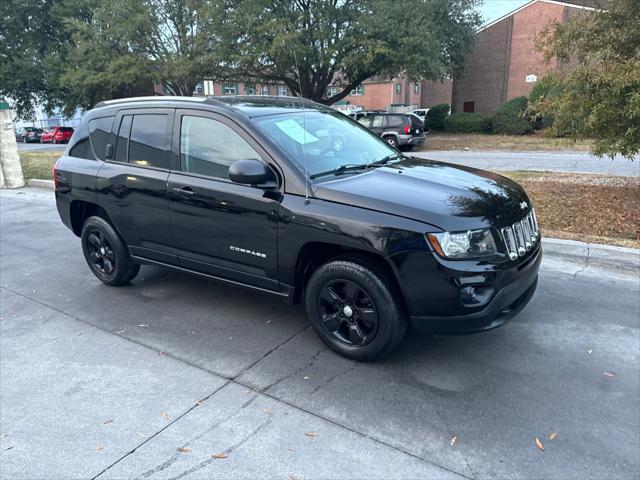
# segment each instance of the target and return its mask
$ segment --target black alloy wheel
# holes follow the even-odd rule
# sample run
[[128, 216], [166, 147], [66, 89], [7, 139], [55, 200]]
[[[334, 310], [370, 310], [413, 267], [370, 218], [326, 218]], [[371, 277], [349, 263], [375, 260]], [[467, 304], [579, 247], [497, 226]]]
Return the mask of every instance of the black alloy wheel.
[[379, 323], [378, 312], [370, 294], [364, 289], [351, 280], [343, 279], [328, 281], [322, 288], [318, 302], [320, 313], [324, 328], [339, 341], [352, 346], [363, 346], [370, 342], [376, 335]]
[[114, 272], [116, 264], [116, 257], [114, 252], [105, 235], [100, 230], [96, 229], [90, 231], [87, 236], [89, 255], [91, 261], [96, 269], [106, 275], [110, 275]]

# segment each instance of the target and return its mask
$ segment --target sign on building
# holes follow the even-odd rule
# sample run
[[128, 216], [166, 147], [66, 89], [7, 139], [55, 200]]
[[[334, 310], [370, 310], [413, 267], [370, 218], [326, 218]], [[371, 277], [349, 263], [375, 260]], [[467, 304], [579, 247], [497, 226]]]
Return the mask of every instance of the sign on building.
[[527, 83], [535, 83], [537, 80], [537, 75], [533, 74], [530, 74], [526, 76], [525, 81]]

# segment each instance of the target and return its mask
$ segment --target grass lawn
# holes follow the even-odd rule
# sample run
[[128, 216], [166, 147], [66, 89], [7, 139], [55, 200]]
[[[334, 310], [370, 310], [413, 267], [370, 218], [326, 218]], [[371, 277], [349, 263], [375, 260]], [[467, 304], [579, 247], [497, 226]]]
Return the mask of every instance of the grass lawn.
[[25, 181], [32, 179], [42, 179], [51, 180], [53, 179], [52, 170], [56, 160], [62, 155], [62, 152], [38, 151], [19, 151]]
[[504, 174], [519, 183], [525, 188], [535, 207], [538, 220], [544, 236], [640, 248], [640, 178], [594, 175], [515, 171]]
[[439, 150], [461, 150], [465, 149], [478, 150], [536, 151], [564, 150], [575, 151], [589, 151], [591, 144], [590, 140], [578, 142], [565, 138], [551, 138], [540, 134], [536, 134], [519, 136], [491, 134], [463, 134], [427, 133], [425, 144], [422, 151]]
[[[577, 174], [514, 171], [502, 173], [515, 180], [526, 189], [534, 204], [539, 222], [544, 236], [640, 248], [640, 178]], [[25, 151], [20, 153], [23, 170], [26, 180], [33, 178], [52, 179], [52, 169], [56, 159], [60, 156], [60, 152], [39, 152]]]

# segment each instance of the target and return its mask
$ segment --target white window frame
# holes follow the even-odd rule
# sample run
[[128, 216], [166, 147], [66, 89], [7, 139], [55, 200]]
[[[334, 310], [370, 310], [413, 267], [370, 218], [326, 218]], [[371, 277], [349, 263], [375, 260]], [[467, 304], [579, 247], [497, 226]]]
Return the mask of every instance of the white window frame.
[[245, 89], [245, 94], [249, 96], [255, 96], [256, 94], [256, 88], [255, 84], [246, 84], [244, 85]]
[[[229, 82], [224, 82], [222, 86], [223, 94], [224, 95], [237, 95], [237, 83]], [[232, 86], [232, 90], [231, 92], [231, 88]]]
[[364, 95], [364, 85], [360, 84], [350, 91], [350, 96], [360, 96]]
[[269, 94], [269, 85], [262, 85], [261, 87], [261, 91], [260, 95], [264, 96], [268, 96]]
[[287, 96], [287, 89], [286, 85], [282, 84], [281, 84], [279, 85], [278, 86], [278, 96]]

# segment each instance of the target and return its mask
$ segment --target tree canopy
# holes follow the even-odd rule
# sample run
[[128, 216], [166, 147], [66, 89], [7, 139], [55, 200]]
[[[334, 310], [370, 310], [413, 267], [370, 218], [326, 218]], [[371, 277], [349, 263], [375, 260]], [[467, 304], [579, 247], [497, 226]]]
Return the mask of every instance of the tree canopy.
[[636, 0], [619, 0], [607, 3], [607, 10], [583, 14], [564, 24], [555, 24], [544, 31], [539, 43], [548, 58], [556, 57], [562, 62], [569, 62], [568, 72], [555, 77], [556, 87], [553, 96], [549, 99], [547, 108], [554, 118], [552, 129], [559, 134], [568, 134], [577, 138], [593, 138], [595, 142], [594, 154], [613, 156], [618, 153], [632, 159], [640, 150], [640, 2]]
[[[472, 49], [475, 30], [480, 23], [480, 16], [474, 9], [479, 0], [113, 0], [21, 0], [0, 3], [0, 94], [12, 98], [20, 116], [29, 116], [36, 100], [50, 110], [60, 106], [67, 115], [79, 108], [89, 108], [100, 100], [152, 92], [153, 83], [162, 84], [168, 94], [191, 95], [197, 83], [205, 79], [233, 79], [261, 82], [283, 81], [294, 94], [331, 104], [343, 98], [366, 78], [403, 73], [410, 79], [439, 79], [456, 75], [461, 70], [464, 56]], [[326, 89], [338, 77], [341, 89], [329, 98], [325, 98]]]

